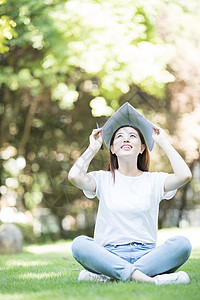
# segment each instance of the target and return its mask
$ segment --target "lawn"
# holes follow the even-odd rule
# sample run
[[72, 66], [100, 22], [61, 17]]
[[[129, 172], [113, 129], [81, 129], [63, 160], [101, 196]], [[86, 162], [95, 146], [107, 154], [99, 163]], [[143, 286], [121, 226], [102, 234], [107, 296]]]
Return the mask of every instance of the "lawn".
[[189, 273], [191, 280], [190, 285], [168, 286], [160, 286], [160, 287], [145, 283], [121, 282], [100, 283], [94, 282], [84, 282], [78, 283], [77, 280], [78, 273], [81, 268], [79, 264], [72, 258], [70, 249], [71, 241], [60, 241], [53, 244], [43, 245], [30, 245], [24, 247], [24, 252], [20, 254], [10, 255], [0, 255], [0, 299], [7, 300], [15, 300], [49, 299], [67, 299], [80, 300], [85, 299], [89, 300], [98, 299], [127, 299], [162, 300], [166, 299], [191, 300], [200, 299], [200, 281], [199, 277], [200, 265], [200, 249], [194, 248], [191, 257], [182, 269]]

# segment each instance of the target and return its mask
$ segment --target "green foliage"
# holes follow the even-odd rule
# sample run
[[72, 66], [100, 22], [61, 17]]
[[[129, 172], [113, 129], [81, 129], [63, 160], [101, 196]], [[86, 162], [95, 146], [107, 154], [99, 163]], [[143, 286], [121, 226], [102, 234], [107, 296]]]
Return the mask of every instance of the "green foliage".
[[[9, 47], [7, 46], [7, 42], [13, 38], [17, 38], [17, 34], [15, 30], [13, 29], [15, 28], [17, 24], [6, 15], [2, 15], [1, 13], [0, 22], [0, 54], [2, 54], [8, 51], [9, 51]], [[1, 0], [0, 3], [0, 12], [1, 10], [1, 5], [6, 3], [6, 0]]]
[[[16, 26], [17, 37], [9, 43], [11, 52], [7, 56], [8, 61], [12, 59], [12, 53], [16, 54], [17, 60], [10, 62], [11, 68], [3, 68], [1, 83], [5, 83], [12, 91], [21, 88], [30, 88], [32, 96], [42, 93], [43, 89], [49, 86], [52, 91], [52, 98], [60, 101], [61, 110], [73, 108], [73, 104], [77, 99], [76, 85], [78, 81], [85, 77], [86, 73], [96, 77], [100, 80], [91, 93], [94, 96], [102, 95], [108, 100], [118, 99], [122, 94], [127, 92], [131, 83], [142, 84], [144, 89], [156, 95], [156, 87], [162, 88], [162, 84], [171, 80], [170, 74], [165, 70], [168, 59], [167, 50], [163, 44], [156, 44], [159, 40], [155, 33], [155, 26], [158, 1], [152, 3], [137, 1], [117, 1], [101, 1], [101, 5], [94, 1], [82, 1], [78, 0], [65, 2], [59, 1], [37, 1], [37, 6], [34, 1], [19, 1], [9, 0], [3, 6], [3, 13], [13, 19]], [[153, 89], [146, 79], [151, 77], [155, 85]], [[60, 92], [65, 94], [65, 99], [61, 96]], [[76, 68], [80, 68], [80, 72], [76, 72]], [[155, 56], [159, 59], [158, 65]], [[24, 51], [19, 51], [20, 47]]]

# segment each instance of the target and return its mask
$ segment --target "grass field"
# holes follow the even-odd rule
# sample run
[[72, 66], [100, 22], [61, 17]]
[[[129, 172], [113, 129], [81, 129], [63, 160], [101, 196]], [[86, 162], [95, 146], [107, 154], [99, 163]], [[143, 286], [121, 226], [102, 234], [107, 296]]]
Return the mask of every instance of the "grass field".
[[[200, 300], [200, 248], [194, 248], [191, 257], [182, 269], [189, 273], [191, 280], [190, 285], [162, 286], [158, 287], [148, 283], [120, 282], [99, 283], [93, 282], [77, 282], [77, 277], [81, 267], [71, 256], [71, 242], [61, 241], [56, 243], [45, 245], [30, 245], [24, 247], [24, 252], [20, 254], [10, 255], [0, 255], [0, 299], [7, 300], [26, 300], [39, 299], [43, 300], [56, 299], [68, 299], [79, 300], [86, 299], [90, 300], [97, 299], [125, 299], [163, 300], [167, 299], [172, 300], [176, 299], [181, 300]], [[199, 239], [198, 235], [195, 239]]]

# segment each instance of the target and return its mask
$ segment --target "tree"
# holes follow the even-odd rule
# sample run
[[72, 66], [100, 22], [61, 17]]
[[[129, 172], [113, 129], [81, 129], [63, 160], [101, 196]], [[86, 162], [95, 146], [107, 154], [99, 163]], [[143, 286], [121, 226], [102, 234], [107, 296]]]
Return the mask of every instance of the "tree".
[[[1, 56], [0, 79], [1, 87], [0, 91], [1, 99], [0, 109], [1, 135], [0, 141], [1, 155], [1, 206], [7, 205], [9, 197], [13, 196], [13, 204], [23, 210], [31, 210], [33, 215], [36, 207], [47, 207], [57, 216], [61, 230], [64, 217], [69, 214], [77, 214], [77, 209], [72, 204], [76, 199], [82, 200], [82, 193], [70, 185], [66, 179], [68, 170], [74, 161], [87, 145], [90, 132], [96, 125], [96, 118], [102, 126], [108, 116], [124, 102], [128, 101], [153, 121], [161, 125], [170, 125], [168, 110], [171, 106], [168, 95], [176, 74], [172, 70], [170, 63], [174, 47], [172, 43], [167, 43], [157, 26], [157, 19], [162, 1], [113, 1], [75, 0], [71, 1], [53, 0], [46, 1], [24, 0], [9, 0], [1, 5], [2, 13], [12, 28], [12, 39], [3, 39], [4, 52]], [[103, 160], [107, 157], [106, 153], [100, 152], [93, 162], [92, 168], [104, 167]], [[181, 4], [177, 3], [175, 7], [182, 8]], [[165, 94], [166, 84], [169, 92]], [[170, 4], [166, 0], [167, 10]]]

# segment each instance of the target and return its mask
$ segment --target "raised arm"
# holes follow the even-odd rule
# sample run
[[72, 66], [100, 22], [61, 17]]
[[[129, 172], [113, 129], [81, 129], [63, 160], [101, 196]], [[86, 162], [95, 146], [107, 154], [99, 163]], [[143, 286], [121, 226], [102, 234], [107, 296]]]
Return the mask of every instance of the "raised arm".
[[165, 192], [167, 192], [178, 188], [190, 181], [192, 177], [191, 171], [185, 162], [179, 154], [173, 147], [168, 140], [163, 129], [157, 128], [158, 129], [153, 129], [153, 133], [152, 137], [155, 142], [161, 147], [167, 156], [170, 162], [174, 172], [174, 174], [170, 174], [166, 179], [164, 188]]
[[68, 176], [68, 180], [74, 185], [83, 190], [92, 191], [90, 192], [95, 192], [96, 188], [96, 184], [95, 181], [92, 176], [91, 176], [87, 173], [89, 165], [91, 161], [99, 150], [102, 144], [102, 130], [100, 127], [99, 129], [95, 129], [93, 130], [91, 135], [90, 136], [90, 144], [88, 148], [86, 150], [78, 159], [72, 167], [69, 172]]

